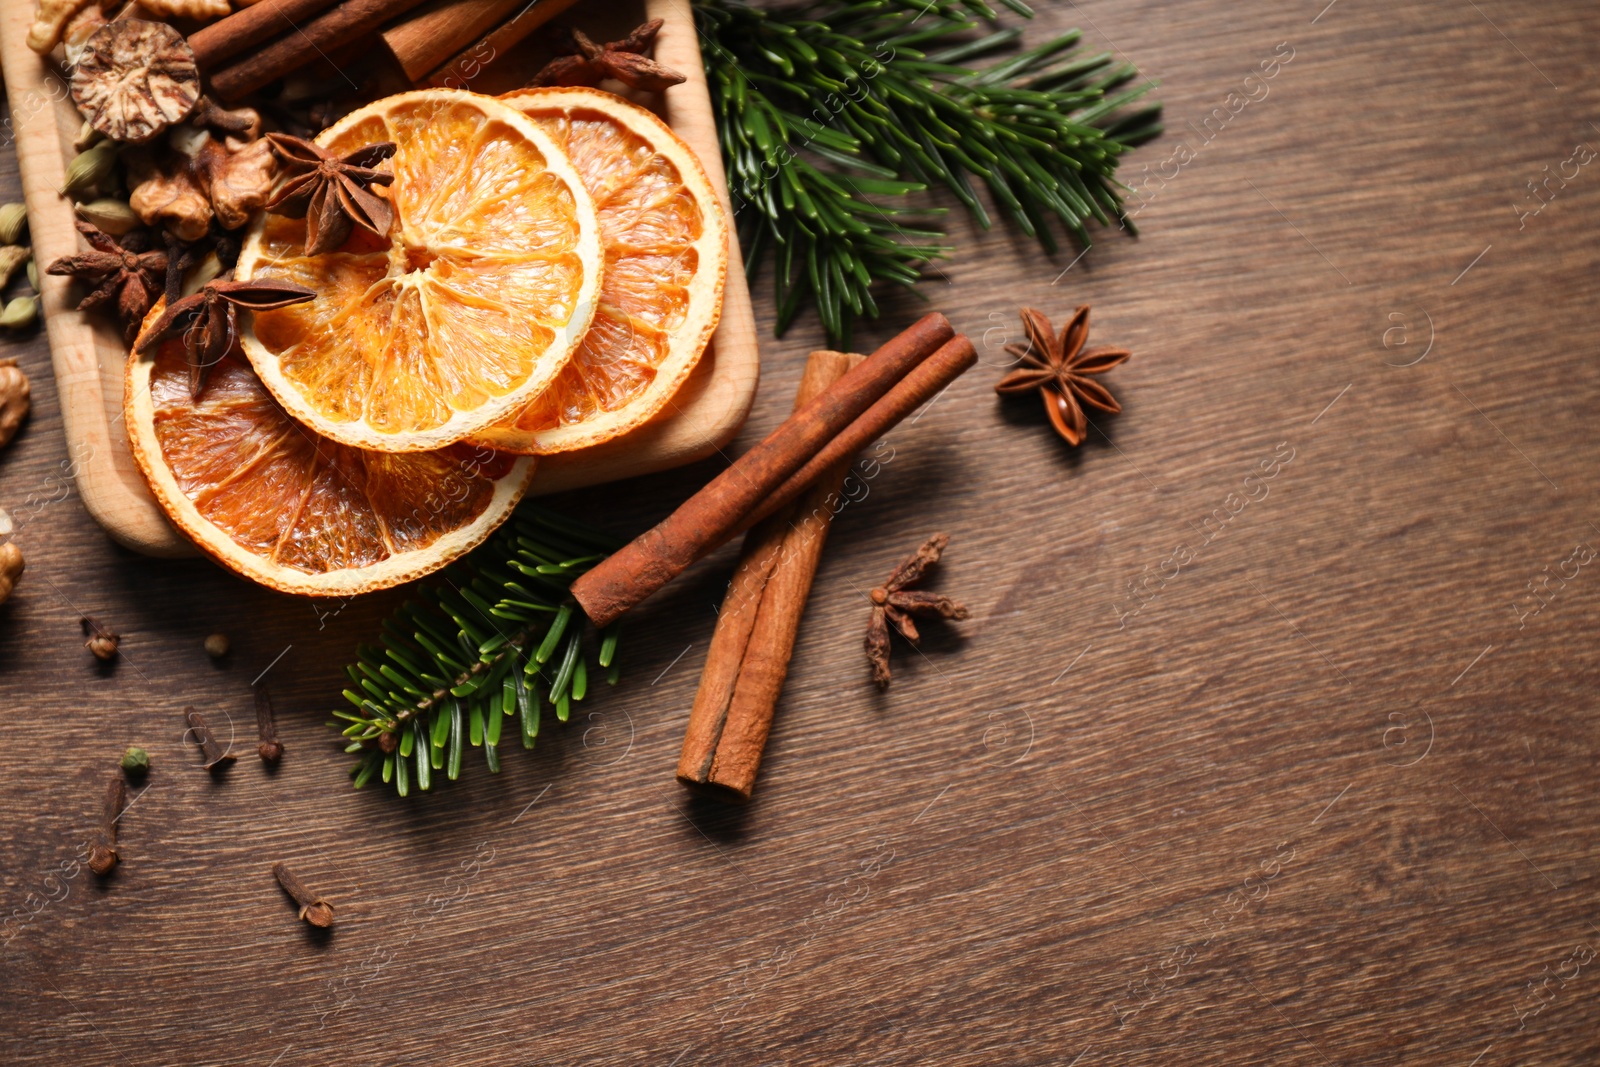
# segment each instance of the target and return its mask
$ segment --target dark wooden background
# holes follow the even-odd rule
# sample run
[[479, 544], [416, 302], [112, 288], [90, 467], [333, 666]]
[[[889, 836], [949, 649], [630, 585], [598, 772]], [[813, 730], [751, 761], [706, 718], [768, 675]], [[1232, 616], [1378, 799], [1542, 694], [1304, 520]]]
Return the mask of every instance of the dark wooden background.
[[[922, 291], [983, 347], [985, 362], [892, 441], [894, 458], [834, 526], [754, 804], [739, 813], [687, 801], [672, 772], [732, 551], [699, 568], [630, 623], [623, 680], [566, 729], [419, 800], [350, 789], [324, 721], [338, 702], [341, 666], [397, 600], [379, 595], [339, 611], [259, 590], [204, 562], [156, 562], [117, 549], [52, 479], [67, 458], [42, 336], [7, 346], [32, 374], [36, 408], [24, 433], [0, 458], [0, 502], [18, 516], [29, 569], [0, 618], [0, 981], [0, 1059], [14, 1064], [1080, 1064], [1593, 1063], [1600, 1054], [1597, 798], [1600, 572], [1594, 415], [1600, 165], [1577, 166], [1600, 132], [1600, 12], [1588, 3], [1298, 1], [1272, 5], [1090, 1], [1046, 5], [1032, 34], [1076, 26], [1160, 79], [1170, 132], [1132, 158], [1130, 179], [1152, 172], [1138, 240], [1111, 233], [1084, 259], [1042, 257], [1026, 240], [954, 224], [961, 250]], [[1061, 316], [1092, 301], [1095, 338], [1136, 352], [1110, 380], [1126, 411], [1075, 453], [1061, 448], [1034, 403], [1001, 404], [992, 392], [1021, 301]], [[899, 647], [892, 691], [876, 695], [860, 650], [867, 587], [934, 530], [953, 537], [940, 587], [972, 605], [972, 620], [931, 632], [923, 656]], [[186, 703], [249, 732], [250, 682], [267, 672], [288, 754], [275, 775], [248, 756], [214, 784], [182, 739]], [[115, 757], [130, 742], [149, 748], [156, 768], [122, 824], [123, 865], [105, 885], [72, 870]], [[654, 521], [715, 471], [713, 464], [560, 499], [559, 506], [626, 534]], [[821, 341], [811, 321], [765, 346], [765, 379], [744, 448], [787, 411], [804, 354]], [[272, 861], [288, 860], [340, 908], [331, 938], [310, 937], [270, 878]], [[79, 614], [97, 615], [124, 635], [122, 662], [101, 670], [80, 647]], [[869, 348], [920, 310], [899, 300], [858, 341]], [[218, 629], [235, 649], [219, 666], [200, 647]], [[0, 158], [0, 199], [16, 199], [14, 163]], [[1293, 50], [1270, 82], [1245, 77]]]

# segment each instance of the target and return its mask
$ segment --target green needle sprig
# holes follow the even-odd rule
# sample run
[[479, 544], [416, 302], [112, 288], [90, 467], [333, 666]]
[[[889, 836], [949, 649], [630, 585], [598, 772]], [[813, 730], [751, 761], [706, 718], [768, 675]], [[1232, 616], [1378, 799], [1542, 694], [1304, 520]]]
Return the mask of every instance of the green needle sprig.
[[[914, 286], [927, 263], [954, 251], [942, 229], [932, 228], [941, 211], [904, 201], [935, 186], [946, 189], [987, 229], [992, 223], [980, 186], [1007, 222], [1056, 252], [1055, 224], [1087, 248], [1090, 222], [1128, 225], [1114, 171], [1123, 153], [1160, 132], [1159, 105], [1134, 107], [1153, 85], [1133, 85], [1137, 70], [1106, 53], [1077, 57], [1078, 30], [979, 68], [968, 64], [1018, 44], [1021, 32], [996, 26], [996, 12], [981, 0], [828, 0], [769, 12], [734, 0], [694, 0], [740, 235], [751, 271], [772, 251], [778, 311], [776, 333], [783, 334], [808, 302], [815, 305], [832, 345], [847, 346], [854, 319], [879, 313], [871, 291], [879, 281]], [[1033, 12], [1016, 0], [1003, 0], [1009, 10], [1029, 18]]]
[[[378, 644], [360, 647], [357, 662], [346, 669], [352, 686], [343, 693], [356, 710], [334, 712], [348, 752], [363, 754], [351, 771], [357, 789], [378, 776], [402, 795], [432, 788], [436, 773], [455, 781], [467, 747], [481, 748], [490, 772], [500, 770], [499, 749], [507, 727], [519, 735], [524, 749], [534, 748], [544, 703], [552, 705], [558, 722], [568, 722], [572, 705], [587, 696], [589, 668], [583, 645], [583, 617], [567, 594], [570, 583], [619, 545], [600, 534], [536, 505], [524, 503], [486, 543], [444, 571], [385, 622]], [[618, 679], [616, 623], [601, 633], [593, 662], [612, 684]]]

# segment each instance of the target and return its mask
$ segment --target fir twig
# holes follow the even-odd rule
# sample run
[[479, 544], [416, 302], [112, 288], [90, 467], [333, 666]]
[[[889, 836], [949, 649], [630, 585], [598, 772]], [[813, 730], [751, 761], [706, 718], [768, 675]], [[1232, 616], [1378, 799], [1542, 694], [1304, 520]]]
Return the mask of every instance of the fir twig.
[[[1122, 153], [1159, 133], [1159, 106], [1134, 107], [1151, 85], [1130, 86], [1138, 72], [1107, 54], [1077, 57], [1077, 30], [978, 69], [964, 65], [1016, 44], [1021, 34], [1013, 28], [972, 35], [997, 15], [983, 0], [824, 0], [801, 7], [767, 11], [733, 0], [695, 0], [703, 48], [748, 269], [772, 249], [780, 335], [807, 302], [815, 304], [832, 344], [847, 347], [853, 319], [878, 314], [871, 288], [880, 281], [914, 285], [926, 263], [952, 251], [942, 231], [929, 227], [938, 211], [904, 206], [904, 198], [938, 185], [953, 194], [985, 229], [992, 223], [975, 178], [1008, 222], [1055, 252], [1057, 224], [1085, 247], [1091, 243], [1087, 222], [1128, 224], [1114, 170]], [[1025, 4], [1008, 0], [1006, 8], [1031, 17]]]
[[[378, 775], [403, 795], [431, 788], [435, 770], [455, 781], [466, 746], [481, 747], [490, 771], [497, 773], [504, 720], [513, 717], [524, 748], [533, 748], [544, 702], [553, 705], [558, 721], [567, 722], [572, 704], [586, 695], [588, 668], [583, 649], [582, 616], [566, 593], [572, 581], [618, 546], [603, 535], [536, 505], [524, 503], [486, 543], [446, 570], [385, 622], [379, 643], [358, 649], [358, 661], [346, 669], [353, 687], [343, 693], [356, 710], [334, 712], [348, 752], [364, 754], [351, 771], [358, 789]], [[613, 684], [617, 679], [617, 624], [601, 634], [595, 661]]]

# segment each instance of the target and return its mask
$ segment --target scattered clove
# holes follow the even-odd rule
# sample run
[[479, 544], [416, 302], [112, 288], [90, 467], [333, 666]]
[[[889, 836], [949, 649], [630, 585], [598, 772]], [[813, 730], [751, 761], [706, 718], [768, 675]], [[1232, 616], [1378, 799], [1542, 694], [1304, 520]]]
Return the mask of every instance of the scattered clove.
[[111, 661], [117, 654], [121, 635], [106, 630], [98, 621], [90, 617], [85, 616], [80, 619], [80, 626], [88, 639], [84, 646], [100, 661]]
[[961, 620], [968, 618], [968, 608], [946, 596], [908, 588], [921, 581], [929, 569], [939, 561], [949, 540], [948, 535], [938, 532], [902, 562], [882, 585], [872, 589], [868, 598], [872, 605], [868, 634], [865, 641], [867, 656], [873, 670], [874, 680], [880, 689], [887, 688], [891, 680], [890, 661], [890, 623], [914, 647], [921, 638], [912, 616], [938, 617]]
[[274, 863], [272, 870], [281, 887], [291, 896], [300, 907], [298, 917], [314, 927], [325, 929], [332, 926], [334, 910], [331, 904], [312, 893], [282, 862]]
[[195, 741], [201, 748], [206, 760], [204, 768], [214, 773], [232, 764], [236, 758], [232, 753], [226, 751], [213, 735], [201, 714], [194, 707], [186, 707], [185, 712], [186, 720]]
[[276, 734], [273, 709], [267, 689], [263, 686], [256, 689], [255, 702], [259, 738], [258, 753], [261, 760], [269, 764], [276, 764], [281, 759], [283, 748]]
[[120, 761], [120, 768], [129, 778], [140, 778], [149, 772], [150, 759], [147, 751], [141, 747], [135, 746], [130, 746], [125, 751]]
[[99, 838], [91, 847], [88, 863], [90, 870], [98, 876], [108, 875], [117, 865], [119, 858], [116, 848], [117, 832], [117, 823], [122, 812], [125, 795], [125, 780], [119, 775], [114, 775], [108, 781], [104, 799], [103, 818]]

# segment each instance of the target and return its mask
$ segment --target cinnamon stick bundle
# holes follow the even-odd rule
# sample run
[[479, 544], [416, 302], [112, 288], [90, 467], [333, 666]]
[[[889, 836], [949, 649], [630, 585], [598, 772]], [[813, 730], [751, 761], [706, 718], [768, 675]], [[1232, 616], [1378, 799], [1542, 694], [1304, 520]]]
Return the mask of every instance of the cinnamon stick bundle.
[[[694, 792], [742, 802], [751, 796], [796, 636], [837, 500], [854, 455], [847, 455], [820, 476], [802, 496], [752, 529], [745, 540], [739, 564], [724, 600], [690, 718], [677, 771], [678, 780]], [[796, 400], [796, 410], [801, 409], [864, 357], [824, 351], [811, 354]]]
[[[232, 64], [212, 73], [208, 81], [216, 95], [230, 101], [262, 87], [322, 56], [376, 30], [379, 26], [419, 5], [423, 0], [343, 0], [330, 10]], [[252, 14], [265, 4], [259, 5], [225, 19], [223, 23]]]
[[[581, 576], [571, 587], [571, 593], [595, 625], [603, 627], [655, 592], [693, 563], [726, 541], [766, 500], [829, 443], [955, 334], [946, 317], [933, 312], [894, 338], [811, 401], [656, 526]], [[887, 430], [891, 424], [865, 427], [871, 440]]]

